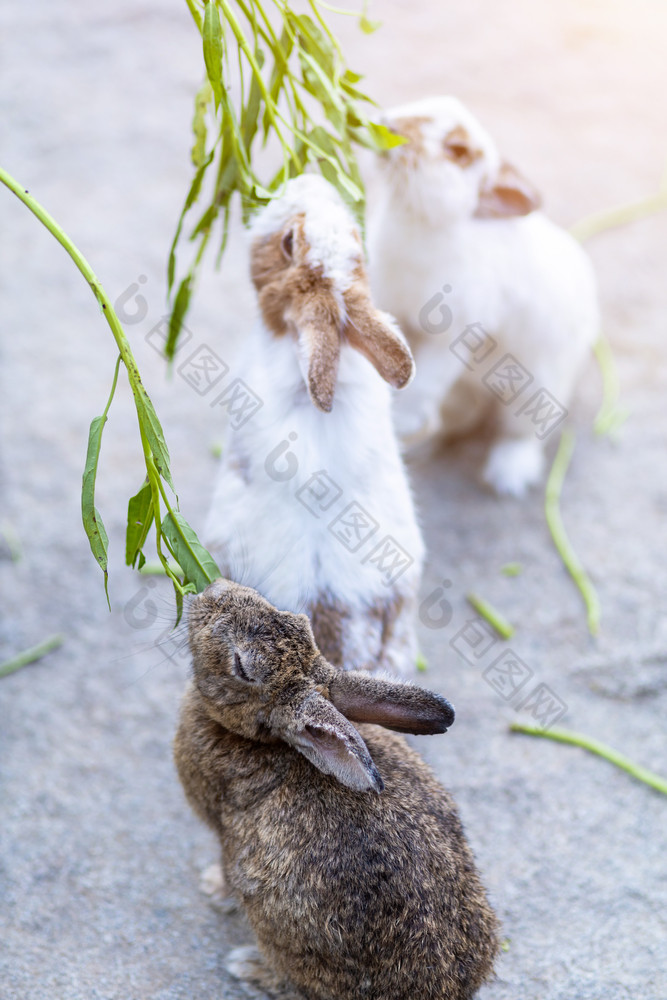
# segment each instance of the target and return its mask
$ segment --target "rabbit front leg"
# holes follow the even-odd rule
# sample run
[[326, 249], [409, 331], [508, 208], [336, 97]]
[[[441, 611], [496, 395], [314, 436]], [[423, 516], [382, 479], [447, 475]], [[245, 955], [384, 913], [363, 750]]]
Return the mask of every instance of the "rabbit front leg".
[[482, 476], [484, 482], [498, 494], [520, 498], [541, 480], [544, 464], [544, 441], [536, 434], [536, 429], [529, 421], [499, 407], [497, 415], [498, 434], [491, 447]]
[[568, 406], [572, 391], [572, 374], [566, 370], [555, 375], [545, 368], [536, 365], [531, 368], [531, 384], [528, 390], [517, 398], [496, 404], [496, 438], [489, 453], [483, 476], [484, 481], [499, 494], [521, 497], [542, 478], [545, 458], [544, 449], [548, 440], [558, 438], [568, 413]]
[[259, 949], [253, 946], [243, 946], [235, 949], [229, 953], [225, 965], [228, 972], [246, 986], [259, 988], [260, 993], [255, 990], [247, 995], [254, 1000], [265, 1000], [266, 996], [274, 1000], [308, 1000], [308, 998], [283, 979], [268, 966], [264, 957]]
[[502, 437], [494, 443], [489, 454], [483, 474], [483, 481], [498, 494], [520, 498], [524, 496], [529, 489], [540, 481], [544, 464], [544, 457], [541, 443], [533, 437]]

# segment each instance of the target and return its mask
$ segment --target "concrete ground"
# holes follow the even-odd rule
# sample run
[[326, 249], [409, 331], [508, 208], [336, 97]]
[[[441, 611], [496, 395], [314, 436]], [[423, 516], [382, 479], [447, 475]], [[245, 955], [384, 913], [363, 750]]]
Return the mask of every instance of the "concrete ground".
[[[167, 586], [140, 578], [122, 566], [125, 503], [143, 479], [129, 391], [121, 385], [105, 435], [98, 501], [111, 543], [111, 615], [80, 524], [79, 489], [89, 421], [104, 405], [115, 361], [112, 341], [89, 290], [57, 244], [12, 196], [0, 189], [2, 521], [20, 539], [21, 559], [12, 562], [6, 540], [0, 553], [2, 659], [59, 631], [66, 643], [44, 661], [0, 681], [0, 996], [5, 1000], [187, 1000], [244, 995], [222, 969], [228, 948], [250, 940], [241, 918], [222, 917], [198, 891], [198, 872], [215, 858], [214, 840], [187, 809], [171, 761], [170, 744], [188, 659], [168, 637], [172, 601]], [[590, 427], [600, 396], [599, 373], [590, 366], [571, 417], [579, 439], [562, 504], [568, 530], [601, 595], [604, 625], [597, 641], [588, 636], [580, 599], [549, 542], [539, 490], [523, 503], [491, 497], [476, 486], [481, 444], [472, 442], [435, 456], [422, 452], [411, 465], [429, 551], [424, 599], [447, 578], [452, 619], [421, 630], [430, 683], [458, 706], [457, 724], [447, 737], [418, 743], [457, 800], [509, 944], [482, 1000], [663, 1000], [667, 995], [667, 800], [583, 750], [509, 734], [521, 696], [506, 702], [484, 675], [487, 661], [470, 666], [450, 646], [470, 618], [463, 594], [474, 588], [519, 625], [511, 646], [533, 672], [526, 692], [543, 683], [566, 707], [562, 724], [607, 741], [646, 766], [666, 773], [667, 649], [665, 526], [667, 511], [667, 350], [665, 346], [667, 214], [598, 236], [589, 246], [599, 275], [605, 323], [619, 362], [623, 400], [632, 413], [617, 442], [595, 438]], [[197, 38], [182, 0], [34, 3], [0, 9], [0, 161], [49, 208], [88, 257], [113, 298], [126, 292], [127, 328], [170, 444], [183, 511], [196, 527], [204, 521], [215, 465], [209, 449], [222, 435], [214, 410], [177, 376], [170, 383], [147, 337], [164, 315], [166, 249], [190, 178], [188, 122], [202, 67]], [[552, 215], [566, 225], [593, 211], [655, 192], [667, 156], [667, 8], [653, 0], [514, 0], [432, 4], [387, 0], [377, 8], [385, 27], [367, 39], [350, 19], [334, 18], [353, 68], [367, 71], [370, 92], [387, 104], [433, 92], [455, 91], [472, 105], [511, 156], [543, 189]], [[219, 275], [205, 275], [189, 323], [194, 337], [226, 356], [247, 327], [251, 304], [237, 242]], [[509, 579], [499, 571], [510, 560], [523, 563], [523, 574]]]

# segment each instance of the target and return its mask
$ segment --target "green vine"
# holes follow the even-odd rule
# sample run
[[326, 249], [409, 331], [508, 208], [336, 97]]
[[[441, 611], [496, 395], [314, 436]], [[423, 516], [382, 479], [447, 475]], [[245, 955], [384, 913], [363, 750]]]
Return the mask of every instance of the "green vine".
[[[29, 192], [0, 167], [0, 181], [22, 201], [64, 248], [86, 280], [99, 304], [113, 335], [119, 351], [108, 401], [102, 414], [91, 421], [82, 485], [82, 519], [92, 552], [104, 574], [105, 591], [108, 583], [108, 536], [102, 519], [95, 505], [95, 489], [103, 432], [116, 388], [121, 362], [125, 368], [134, 399], [147, 478], [139, 493], [129, 501], [126, 537], [126, 564], [134, 566], [146, 562], [143, 550], [151, 524], [155, 525], [156, 546], [159, 558], [174, 587], [179, 620], [184, 594], [199, 591], [220, 574], [214, 561], [180, 513], [171, 474], [169, 453], [160, 422], [143, 383], [128, 341], [110, 300], [90, 265], [56, 221]], [[181, 578], [174, 572], [163, 549], [163, 543], [170, 555], [177, 561], [183, 572]], [[167, 514], [162, 520], [160, 504], [162, 498]], [[166, 486], [173, 492], [175, 500], [170, 502]]]

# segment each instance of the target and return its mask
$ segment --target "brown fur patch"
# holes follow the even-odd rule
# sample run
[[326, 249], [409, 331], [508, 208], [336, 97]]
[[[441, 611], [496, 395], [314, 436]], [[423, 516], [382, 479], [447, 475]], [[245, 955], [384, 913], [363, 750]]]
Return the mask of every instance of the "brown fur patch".
[[383, 319], [383, 314], [376, 310], [371, 300], [365, 269], [360, 264], [356, 271], [354, 283], [344, 296], [347, 316], [344, 332], [350, 344], [370, 361], [384, 380], [397, 389], [405, 386], [412, 376], [414, 368], [414, 362], [408, 347], [401, 341]]
[[[308, 385], [311, 398], [318, 408], [327, 412], [332, 409], [338, 370], [341, 317], [331, 281], [323, 276], [321, 267], [313, 267], [306, 258], [310, 248], [304, 232], [304, 216], [300, 213], [286, 229], [254, 243], [251, 256], [251, 276], [257, 290], [260, 307], [265, 323], [276, 335], [281, 336], [291, 330], [297, 333], [307, 354], [309, 364]], [[284, 237], [291, 232], [292, 257], [286, 256], [284, 249]]]
[[[344, 294], [346, 317], [344, 328], [332, 281], [324, 276], [321, 267], [312, 267], [307, 257], [310, 248], [305, 234], [303, 214], [299, 214], [282, 231], [254, 241], [251, 254], [251, 274], [265, 323], [278, 337], [295, 330], [308, 358], [308, 387], [311, 398], [317, 407], [327, 413], [332, 408], [337, 380], [341, 337], [344, 332], [349, 343], [372, 363], [382, 378], [395, 388], [403, 388], [412, 377], [414, 364], [409, 348], [394, 332], [372, 302], [360, 243], [360, 255], [352, 285]], [[291, 256], [285, 253], [285, 237], [291, 233]]]
[[403, 596], [397, 594], [392, 599], [372, 605], [367, 611], [368, 618], [380, 632], [379, 640], [380, 646], [377, 659], [378, 664], [382, 664], [386, 648], [392, 645], [398, 620], [404, 610], [405, 600]]
[[408, 141], [407, 147], [398, 147], [401, 154], [408, 149], [416, 156], [420, 155], [424, 150], [424, 143], [423, 134], [421, 126], [428, 123], [432, 120], [426, 116], [411, 116], [397, 119], [390, 126], [391, 131], [406, 138]]
[[309, 610], [311, 624], [317, 645], [322, 654], [330, 663], [339, 668], [343, 668], [345, 623], [350, 616], [347, 609], [323, 595], [318, 600]]

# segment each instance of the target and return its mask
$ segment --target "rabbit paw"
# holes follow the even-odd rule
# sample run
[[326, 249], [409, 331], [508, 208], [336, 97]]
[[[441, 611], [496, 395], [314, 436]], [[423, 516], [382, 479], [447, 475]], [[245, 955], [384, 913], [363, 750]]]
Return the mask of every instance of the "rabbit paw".
[[222, 868], [219, 862], [209, 865], [201, 874], [199, 884], [200, 891], [209, 898], [214, 907], [226, 914], [231, 914], [239, 910], [239, 904], [235, 898], [227, 894]]
[[483, 475], [483, 481], [499, 494], [513, 496], [518, 498], [524, 496], [528, 489], [539, 481], [543, 467], [543, 455], [541, 445], [537, 439], [521, 438], [501, 440], [494, 445], [489, 455]]
[[201, 874], [199, 884], [200, 891], [207, 896], [224, 898], [225, 894], [225, 887], [223, 874], [221, 864], [217, 862], [208, 866]]
[[305, 1000], [302, 994], [280, 979], [267, 965], [263, 956], [256, 946], [243, 946], [233, 949], [227, 956], [225, 966], [230, 975], [243, 983], [245, 988], [256, 987], [262, 992], [248, 992], [248, 996], [258, 1000], [269, 997], [273, 1000]]

